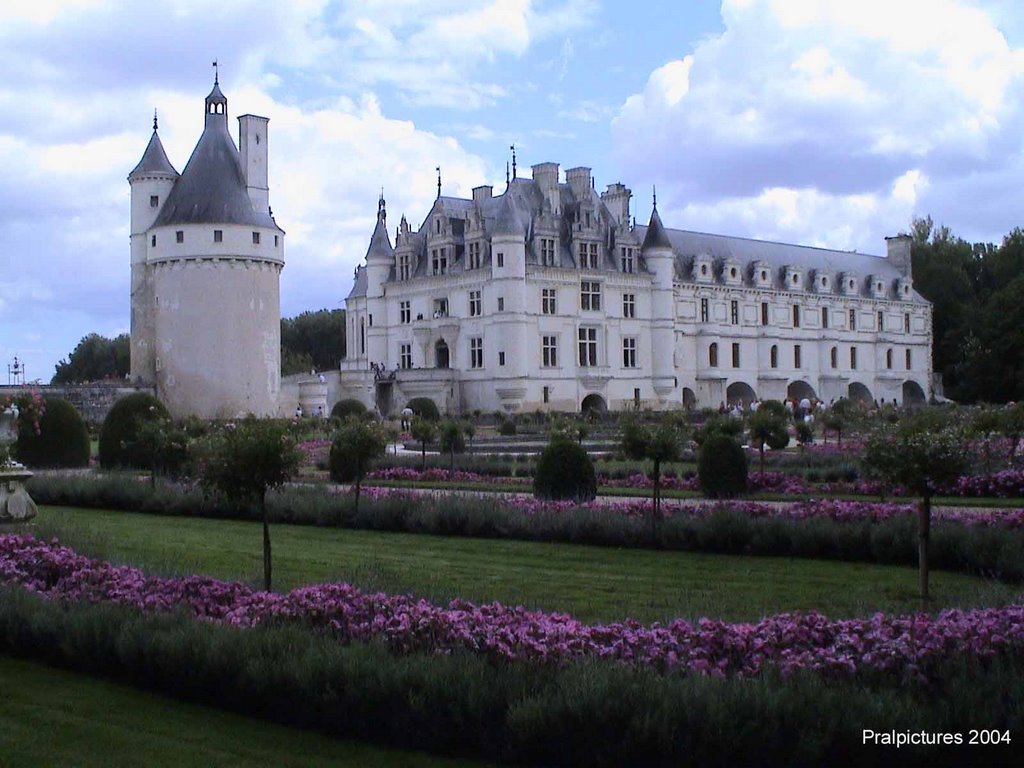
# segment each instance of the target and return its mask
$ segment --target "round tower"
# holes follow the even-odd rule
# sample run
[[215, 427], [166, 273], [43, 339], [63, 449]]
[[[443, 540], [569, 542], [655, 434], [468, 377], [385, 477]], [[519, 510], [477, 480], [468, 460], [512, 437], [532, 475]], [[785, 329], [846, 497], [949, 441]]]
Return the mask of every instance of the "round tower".
[[151, 275], [146, 268], [149, 245], [148, 231], [152, 227], [179, 175], [169, 161], [159, 137], [157, 116], [154, 110], [152, 135], [141, 160], [128, 176], [131, 192], [130, 229], [131, 297], [130, 355], [132, 380], [151, 385], [155, 382], [153, 306], [154, 295]]
[[145, 234], [147, 273], [152, 284], [153, 300], [148, 312], [155, 340], [152, 365], [157, 394], [175, 417], [232, 418], [250, 413], [261, 416], [277, 415], [280, 384], [280, 315], [279, 276], [284, 264], [284, 234], [271, 216], [266, 181], [266, 119], [248, 115], [239, 118], [241, 153], [228, 131], [227, 100], [216, 82], [205, 102], [203, 133], [181, 175], [177, 177]]
[[675, 262], [671, 242], [658, 213], [655, 198], [651, 216], [641, 250], [653, 277], [652, 284], [651, 349], [657, 351], [652, 360], [653, 387], [663, 405], [670, 400], [677, 385], [672, 351], [674, 347], [674, 266]]

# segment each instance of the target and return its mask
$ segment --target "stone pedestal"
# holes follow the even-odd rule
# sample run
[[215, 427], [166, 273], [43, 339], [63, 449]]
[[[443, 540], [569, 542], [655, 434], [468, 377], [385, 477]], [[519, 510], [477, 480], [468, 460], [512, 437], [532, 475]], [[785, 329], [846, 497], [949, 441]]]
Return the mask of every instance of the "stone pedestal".
[[22, 468], [0, 468], [0, 523], [21, 522], [29, 520], [37, 515], [37, 507], [24, 488], [24, 483], [32, 477], [32, 473]]

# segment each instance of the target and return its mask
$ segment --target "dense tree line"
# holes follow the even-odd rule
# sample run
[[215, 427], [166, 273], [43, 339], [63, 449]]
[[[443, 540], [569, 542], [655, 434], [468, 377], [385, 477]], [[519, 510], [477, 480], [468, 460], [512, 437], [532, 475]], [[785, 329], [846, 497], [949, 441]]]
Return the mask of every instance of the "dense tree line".
[[128, 334], [123, 334], [111, 339], [92, 332], [81, 340], [67, 359], [62, 359], [55, 367], [56, 371], [51, 380], [51, 384], [61, 384], [82, 383], [110, 379], [124, 379], [130, 370], [130, 342]]
[[345, 310], [324, 310], [304, 312], [293, 318], [281, 318], [281, 362], [282, 376], [315, 369], [319, 371], [337, 369], [341, 360], [345, 357]]
[[1019, 227], [1008, 233], [999, 246], [989, 243], [970, 243], [956, 236], [945, 226], [936, 227], [928, 216], [913, 222], [911, 235], [914, 283], [918, 291], [933, 303], [933, 368], [943, 376], [946, 396], [963, 402], [1000, 402], [1024, 400], [1024, 233]]

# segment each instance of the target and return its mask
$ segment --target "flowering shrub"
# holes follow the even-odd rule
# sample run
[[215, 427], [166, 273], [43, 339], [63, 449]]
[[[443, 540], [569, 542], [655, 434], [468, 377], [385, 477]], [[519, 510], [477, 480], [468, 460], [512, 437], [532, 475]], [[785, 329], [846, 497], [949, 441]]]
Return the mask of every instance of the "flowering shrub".
[[301, 453], [303, 458], [302, 463], [308, 465], [319, 467], [327, 465], [331, 442], [329, 438], [317, 438], [298, 443], [296, 447]]
[[[366, 476], [366, 480], [389, 480], [413, 482], [439, 482], [491, 484], [495, 483], [495, 478], [482, 475], [478, 473], [438, 468], [433, 468], [422, 470], [409, 467], [390, 467], [371, 471]], [[501, 482], [505, 484], [528, 484], [532, 479], [519, 477], [502, 477]]]
[[695, 623], [683, 620], [646, 626], [633, 620], [603, 625], [586, 625], [565, 614], [536, 611], [494, 603], [481, 605], [454, 599], [444, 608], [413, 597], [365, 593], [347, 584], [325, 584], [302, 587], [284, 595], [255, 591], [243, 585], [200, 576], [177, 578], [150, 578], [137, 568], [91, 560], [54, 541], [42, 542], [29, 535], [0, 534], [0, 583], [15, 584], [46, 597], [70, 603], [119, 603], [147, 613], [186, 610], [200, 619], [244, 628], [267, 624], [293, 623], [330, 633], [342, 642], [376, 639], [398, 653], [420, 651], [446, 655], [457, 651], [472, 652], [493, 660], [557, 663], [575, 659], [596, 658], [714, 676], [755, 677], [772, 664], [785, 675], [809, 669], [830, 677], [883, 673], [901, 680], [927, 682], [938, 667], [951, 657], [990, 658], [1000, 653], [1019, 654], [1024, 650], [1024, 606], [1015, 605], [996, 609], [947, 610], [934, 617], [924, 614], [896, 617], [879, 613], [867, 618], [833, 621], [817, 613], [779, 614], [754, 623], [731, 623], [702, 619]]

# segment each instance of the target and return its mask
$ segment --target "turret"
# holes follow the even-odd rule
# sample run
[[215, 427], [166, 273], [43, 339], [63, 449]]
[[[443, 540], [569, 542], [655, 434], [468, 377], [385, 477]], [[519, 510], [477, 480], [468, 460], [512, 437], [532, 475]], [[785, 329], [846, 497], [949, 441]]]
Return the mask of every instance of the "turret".
[[659, 352], [653, 356], [653, 387], [663, 402], [672, 399], [676, 383], [674, 364], [674, 258], [671, 242], [658, 213], [655, 196], [652, 212], [642, 247], [642, 252], [649, 269], [653, 272], [652, 289], [652, 330], [651, 349]]

